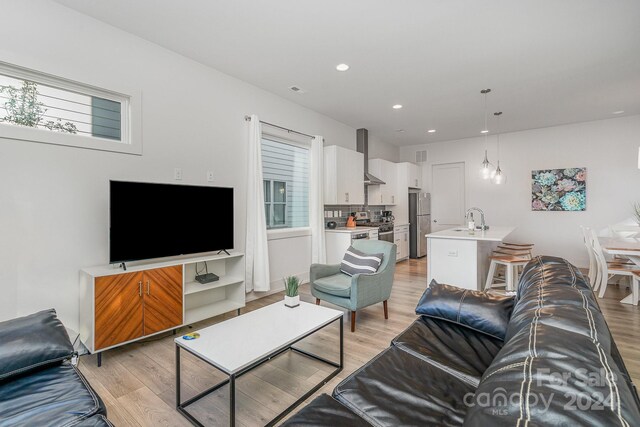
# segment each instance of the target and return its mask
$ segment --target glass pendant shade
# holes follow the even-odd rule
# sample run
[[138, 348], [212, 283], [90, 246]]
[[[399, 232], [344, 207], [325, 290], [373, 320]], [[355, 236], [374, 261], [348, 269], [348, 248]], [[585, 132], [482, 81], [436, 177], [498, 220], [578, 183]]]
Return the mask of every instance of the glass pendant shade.
[[490, 179], [495, 172], [493, 168], [493, 166], [488, 160], [487, 154], [487, 150], [485, 150], [485, 154], [484, 159], [481, 165], [481, 177], [486, 180]]
[[499, 185], [503, 183], [504, 181], [504, 175], [500, 168], [499, 163], [498, 161], [498, 165], [496, 169], [492, 178], [492, 182], [495, 184]]

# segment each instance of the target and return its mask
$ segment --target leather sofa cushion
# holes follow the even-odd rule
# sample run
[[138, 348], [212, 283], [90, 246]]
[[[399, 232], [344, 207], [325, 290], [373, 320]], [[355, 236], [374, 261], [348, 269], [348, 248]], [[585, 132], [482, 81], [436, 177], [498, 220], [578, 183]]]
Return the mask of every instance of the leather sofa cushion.
[[27, 316], [0, 322], [0, 380], [41, 367], [59, 363], [63, 360], [69, 358], [75, 353], [63, 324], [58, 320], [55, 310], [50, 309]]
[[440, 284], [433, 280], [422, 296], [416, 308], [416, 314], [452, 322], [486, 334], [496, 338], [504, 340], [509, 321], [514, 304], [514, 297], [505, 296], [466, 289], [444, 284]]
[[326, 394], [322, 394], [315, 399], [295, 415], [288, 419], [282, 426], [319, 426], [334, 427], [339, 426], [362, 427], [371, 427], [368, 423], [331, 397]]
[[314, 285], [319, 291], [336, 296], [349, 298], [351, 294], [351, 277], [341, 273], [340, 273], [314, 280]]
[[576, 268], [563, 259], [550, 257], [537, 257], [526, 266], [518, 290], [519, 299], [510, 322], [507, 335], [508, 340], [485, 373], [476, 392], [476, 397], [465, 421], [465, 426], [508, 425], [611, 425], [640, 426], [640, 406], [634, 390], [627, 378], [627, 374], [591, 288]]
[[93, 415], [98, 414], [106, 415], [106, 410], [102, 402], [97, 396], [77, 369], [69, 364], [63, 364], [44, 369], [6, 381], [0, 384], [0, 423], [3, 427], [16, 426], [53, 426], [74, 425]]
[[453, 323], [427, 317], [420, 317], [403, 332], [392, 340], [392, 344], [448, 371], [477, 387], [482, 376], [503, 345], [503, 341], [490, 336]]
[[348, 377], [336, 387], [333, 394], [336, 399], [371, 424], [381, 426], [458, 426], [462, 424], [467, 410], [463, 400], [466, 395], [473, 396], [475, 387], [435, 366], [396, 347], [392, 346], [385, 350], [353, 374]]

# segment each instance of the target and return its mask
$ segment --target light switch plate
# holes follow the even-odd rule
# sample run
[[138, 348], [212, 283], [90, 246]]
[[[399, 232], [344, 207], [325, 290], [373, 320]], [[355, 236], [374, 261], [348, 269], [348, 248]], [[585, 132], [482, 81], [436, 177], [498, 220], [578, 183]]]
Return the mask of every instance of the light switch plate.
[[177, 180], [182, 180], [182, 169], [180, 168], [175, 168], [174, 171], [174, 179]]
[[207, 171], [207, 182], [213, 182], [214, 180], [214, 175], [212, 171]]

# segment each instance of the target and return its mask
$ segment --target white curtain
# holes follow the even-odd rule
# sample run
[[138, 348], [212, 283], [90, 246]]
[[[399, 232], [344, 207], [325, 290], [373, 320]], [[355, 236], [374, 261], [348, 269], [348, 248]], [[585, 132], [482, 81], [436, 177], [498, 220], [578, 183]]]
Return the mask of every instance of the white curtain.
[[309, 203], [310, 209], [309, 217], [312, 234], [312, 263], [326, 263], [326, 255], [324, 223], [324, 173], [323, 160], [324, 156], [322, 136], [314, 136], [311, 145], [310, 187]]
[[246, 291], [270, 291], [270, 275], [264, 197], [261, 149], [261, 124], [257, 115], [252, 115], [250, 121], [247, 170], [246, 216], [247, 220], [245, 252], [246, 262]]

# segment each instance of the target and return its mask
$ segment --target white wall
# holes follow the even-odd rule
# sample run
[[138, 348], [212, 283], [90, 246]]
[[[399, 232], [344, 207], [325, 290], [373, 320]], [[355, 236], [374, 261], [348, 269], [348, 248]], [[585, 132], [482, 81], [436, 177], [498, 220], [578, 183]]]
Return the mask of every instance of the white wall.
[[[455, 162], [466, 162], [466, 207], [476, 206], [484, 209], [488, 225], [515, 225], [518, 229], [509, 239], [535, 243], [536, 254], [546, 254], [564, 257], [581, 267], [588, 265], [587, 255], [582, 242], [579, 226], [584, 225], [602, 228], [632, 216], [632, 203], [640, 201], [640, 171], [637, 167], [640, 142], [640, 115], [509, 133], [501, 136], [501, 167], [508, 178], [504, 187], [493, 185], [479, 178], [479, 170], [485, 146], [483, 137], [401, 148], [401, 159], [409, 161], [415, 159], [415, 151], [427, 149], [427, 161], [423, 166], [423, 179], [425, 187], [429, 191], [432, 164]], [[531, 212], [531, 170], [563, 168], [587, 167], [587, 209], [583, 212]], [[489, 160], [496, 163], [496, 145], [494, 137], [489, 139]]]
[[[2, 3], [3, 24], [0, 28], [0, 60], [108, 89], [125, 85], [142, 91], [143, 157], [35, 143], [0, 138], [0, 168], [3, 178], [0, 182], [0, 281], [0, 321], [52, 306], [69, 327], [78, 328], [78, 274], [81, 267], [107, 263], [107, 203], [109, 179], [172, 182], [174, 166], [183, 168], [183, 184], [206, 184], [206, 170], [215, 171], [215, 185], [235, 187], [235, 247], [241, 250], [244, 245], [245, 201], [245, 142], [248, 136], [244, 115], [254, 113], [265, 120], [308, 133], [324, 135], [327, 145], [336, 144], [355, 149], [356, 131], [350, 127], [145, 41], [49, 1], [41, 0], [26, 2], [15, 0]], [[308, 236], [272, 244], [272, 279], [308, 271], [310, 256]], [[213, 214], [211, 221], [220, 221]]]

